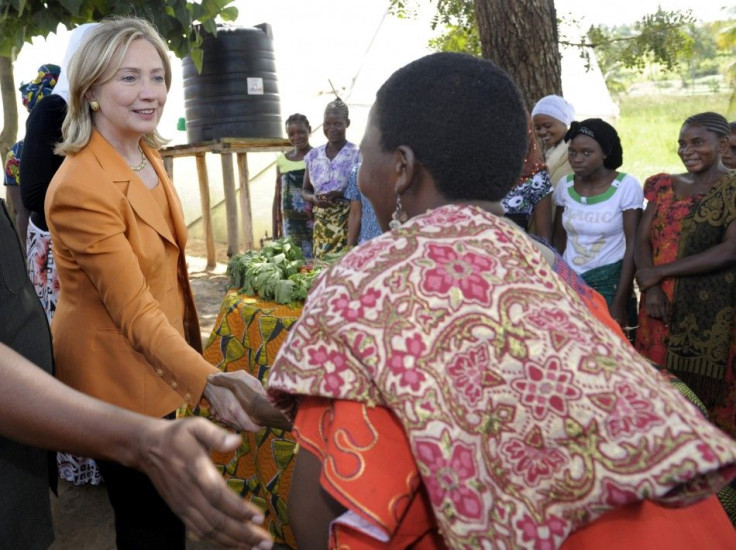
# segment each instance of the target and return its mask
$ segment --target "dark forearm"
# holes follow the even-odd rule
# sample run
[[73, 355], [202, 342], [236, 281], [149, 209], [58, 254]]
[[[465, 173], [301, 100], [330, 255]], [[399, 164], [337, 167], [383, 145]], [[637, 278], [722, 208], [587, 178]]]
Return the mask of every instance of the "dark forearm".
[[619, 278], [617, 290], [613, 301], [623, 306], [632, 294], [633, 282], [635, 272], [633, 247], [627, 247], [627, 249], [623, 259], [623, 264]]
[[736, 252], [724, 242], [701, 253], [686, 257], [667, 264], [662, 264], [657, 267], [662, 277], [678, 277], [705, 274], [717, 271], [731, 266], [736, 264]]
[[360, 200], [351, 200], [348, 221], [348, 229], [347, 242], [348, 246], [355, 246], [358, 244], [361, 224], [362, 208]]
[[137, 459], [137, 442], [150, 423], [157, 421], [134, 413], [117, 408], [72, 389], [50, 376], [5, 345], [0, 344], [0, 376], [4, 382], [0, 385], [0, 408], [3, 418], [0, 429], [2, 435], [27, 444], [43, 448], [64, 450], [86, 456], [116, 460], [128, 466], [134, 466]]
[[736, 264], [736, 222], [732, 222], [728, 226], [722, 242], [702, 252], [679, 259], [673, 262], [657, 266], [657, 270], [662, 277], [675, 277], [705, 274], [721, 270]]
[[553, 245], [559, 254], [564, 254], [566, 245], [567, 235], [562, 223], [563, 208], [558, 206], [556, 209], [554, 226], [553, 241]]
[[347, 510], [333, 498], [320, 484], [320, 475], [322, 467], [320, 459], [306, 449], [302, 449], [297, 456], [289, 496], [289, 522], [293, 529], [299, 545], [300, 550], [323, 549], [328, 547], [329, 537], [329, 527], [332, 521]]
[[534, 233], [541, 238], [550, 243], [552, 237], [551, 204], [551, 195], [548, 195], [535, 205], [533, 210], [534, 226]]
[[313, 204], [315, 203], [314, 188], [311, 182], [308, 169], [305, 172], [302, 185], [302, 196], [306, 202]]
[[281, 177], [279, 172], [277, 169], [277, 173], [272, 210], [272, 226], [273, 236], [276, 237], [280, 235], [281, 215]]
[[619, 278], [617, 291], [613, 301], [621, 307], [625, 305], [631, 294], [635, 272], [634, 253], [635, 255], [635, 245], [637, 234], [637, 228], [641, 219], [641, 209], [630, 209], [623, 212], [623, 231], [625, 239], [625, 248], [622, 265], [622, 269]]
[[653, 254], [651, 245], [649, 239], [638, 239], [636, 244], [634, 257], [636, 269], [641, 269], [653, 267]]
[[651, 201], [647, 206], [638, 225], [635, 244], [634, 257], [635, 265], [636, 269], [641, 269], [653, 267], [653, 254], [650, 237], [650, 230], [654, 215], [655, 204]]
[[313, 191], [309, 191], [305, 189], [302, 189], [302, 196], [305, 201], [311, 204], [315, 204], [316, 200]]

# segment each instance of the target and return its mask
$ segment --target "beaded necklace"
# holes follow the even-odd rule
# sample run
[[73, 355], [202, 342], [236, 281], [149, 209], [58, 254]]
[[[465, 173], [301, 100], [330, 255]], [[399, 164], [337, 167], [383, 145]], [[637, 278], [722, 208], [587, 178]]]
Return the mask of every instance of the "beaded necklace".
[[145, 167], [147, 163], [147, 159], [143, 152], [139, 144], [138, 149], [138, 150], [141, 156], [141, 160], [139, 164], [135, 166], [133, 166], [129, 165], [129, 166], [134, 172], [138, 172], [140, 171]]

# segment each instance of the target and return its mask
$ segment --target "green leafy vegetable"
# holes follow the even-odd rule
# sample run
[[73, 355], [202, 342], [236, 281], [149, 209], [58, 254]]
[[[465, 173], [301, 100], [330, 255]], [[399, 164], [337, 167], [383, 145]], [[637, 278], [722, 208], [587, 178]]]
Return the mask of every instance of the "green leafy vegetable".
[[316, 278], [321, 272], [341, 258], [343, 253], [332, 254], [324, 261], [314, 261], [307, 264], [300, 247], [296, 246], [290, 236], [272, 241], [259, 251], [254, 250], [233, 256], [228, 264], [227, 271], [231, 281], [230, 288], [234, 288], [250, 296], [255, 296], [282, 304], [304, 301]]

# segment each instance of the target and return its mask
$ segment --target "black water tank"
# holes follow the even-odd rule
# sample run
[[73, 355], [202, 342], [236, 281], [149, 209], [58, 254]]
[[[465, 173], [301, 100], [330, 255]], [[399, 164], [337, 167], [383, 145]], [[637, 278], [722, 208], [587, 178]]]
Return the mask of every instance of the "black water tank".
[[199, 74], [190, 56], [183, 59], [183, 79], [187, 135], [189, 143], [198, 143], [224, 138], [283, 138], [283, 132], [271, 26], [265, 23], [254, 27], [219, 26], [216, 38], [206, 33], [203, 44], [203, 70]]

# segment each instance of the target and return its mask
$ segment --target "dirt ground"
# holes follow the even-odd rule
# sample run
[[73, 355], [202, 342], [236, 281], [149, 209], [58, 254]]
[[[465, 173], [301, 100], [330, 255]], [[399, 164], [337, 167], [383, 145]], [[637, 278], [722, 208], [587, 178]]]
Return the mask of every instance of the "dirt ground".
[[[104, 485], [95, 487], [90, 485], [78, 486], [60, 480], [59, 497], [51, 496], [56, 539], [50, 548], [54, 550], [115, 550], [113, 517]], [[214, 270], [207, 272], [202, 243], [190, 242], [187, 249], [190, 277], [201, 326], [203, 341], [207, 339], [213, 327], [228, 284], [224, 263], [218, 263]], [[218, 547], [205, 543], [188, 540], [187, 550], [210, 550]], [[217, 257], [219, 262], [225, 262], [227, 258], [224, 247], [218, 247]]]

